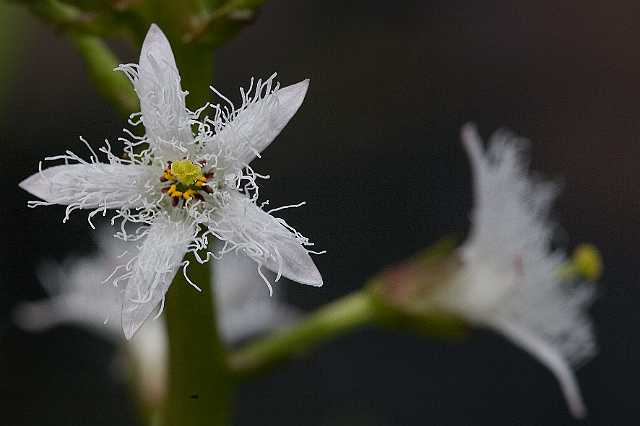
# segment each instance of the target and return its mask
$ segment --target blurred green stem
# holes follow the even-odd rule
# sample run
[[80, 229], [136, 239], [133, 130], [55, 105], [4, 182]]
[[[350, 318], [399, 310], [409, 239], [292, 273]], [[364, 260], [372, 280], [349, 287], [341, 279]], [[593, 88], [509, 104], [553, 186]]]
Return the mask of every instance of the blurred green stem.
[[377, 310], [371, 294], [364, 288], [322, 307], [296, 324], [273, 335], [251, 343], [231, 354], [229, 360], [231, 369], [236, 376], [243, 377], [259, 372], [291, 357], [308, 351], [322, 343], [357, 328], [374, 322], [377, 317]]
[[69, 33], [69, 37], [73, 44], [84, 60], [89, 75], [98, 93], [110, 102], [123, 114], [127, 116], [138, 109], [138, 100], [134, 91], [130, 83], [123, 73], [114, 70], [119, 64], [117, 57], [113, 54], [107, 45], [97, 37], [91, 35], [83, 34], [74, 31]]
[[[8, 106], [9, 99], [15, 87], [14, 78], [23, 60], [27, 53], [27, 49], [24, 48], [27, 36], [27, 30], [25, 32], [24, 13], [14, 5], [0, 2], [0, 114], [2, 114]], [[0, 119], [0, 124], [9, 119], [7, 115], [3, 115]]]

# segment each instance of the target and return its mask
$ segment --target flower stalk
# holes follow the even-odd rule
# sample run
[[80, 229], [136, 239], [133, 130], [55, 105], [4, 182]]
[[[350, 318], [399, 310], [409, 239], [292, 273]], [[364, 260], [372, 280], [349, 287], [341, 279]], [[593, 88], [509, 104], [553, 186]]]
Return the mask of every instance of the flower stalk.
[[169, 393], [165, 408], [163, 424], [167, 426], [177, 425], [186, 426], [211, 426], [228, 424], [230, 415], [229, 408], [231, 384], [225, 361], [225, 351], [220, 336], [216, 318], [215, 307], [211, 294], [213, 290], [210, 271], [211, 263], [201, 264], [188, 254], [190, 277], [202, 288], [202, 294], [194, 290], [186, 281], [182, 273], [178, 273], [167, 295], [165, 308], [169, 341]]
[[255, 374], [286, 360], [311, 350], [322, 343], [360, 327], [374, 323], [377, 318], [377, 309], [371, 294], [364, 289], [350, 294], [322, 307], [296, 324], [273, 335], [251, 343], [231, 354], [229, 358], [230, 368], [236, 377], [241, 378]]

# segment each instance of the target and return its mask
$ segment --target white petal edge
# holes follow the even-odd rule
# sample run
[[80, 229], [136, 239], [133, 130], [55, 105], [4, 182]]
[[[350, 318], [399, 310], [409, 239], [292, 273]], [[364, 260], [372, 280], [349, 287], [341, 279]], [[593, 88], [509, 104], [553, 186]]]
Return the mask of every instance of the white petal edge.
[[586, 417], [587, 412], [576, 377], [568, 362], [559, 351], [535, 334], [511, 321], [506, 320], [504, 321], [495, 321], [494, 327], [501, 333], [515, 344], [525, 350], [550, 370], [557, 380], [567, 403], [569, 410], [574, 417], [580, 419]]
[[122, 311], [122, 325], [126, 339], [130, 339], [138, 330], [162, 301], [169, 287], [196, 232], [196, 227], [193, 223], [185, 221], [175, 221], [162, 213], [150, 227], [140, 250], [133, 264], [131, 274], [124, 295]]
[[32, 175], [18, 184], [21, 188], [50, 204], [72, 205], [78, 208], [91, 209], [101, 207], [107, 208], [134, 207], [141, 205], [143, 201], [142, 197], [148, 180], [154, 176], [154, 170], [146, 166], [94, 163], [80, 164], [60, 165], [47, 168]]
[[322, 277], [307, 251], [293, 233], [283, 225], [285, 222], [272, 216], [261, 209], [245, 196], [236, 192], [231, 192], [229, 201], [218, 212], [219, 221], [209, 224], [209, 229], [221, 239], [236, 247], [259, 264], [296, 282], [319, 287], [323, 285]]
[[298, 83], [281, 88], [258, 101], [251, 103], [245, 108], [214, 137], [214, 148], [233, 153], [232, 157], [237, 161], [233, 167], [238, 168], [250, 163], [253, 159], [269, 146], [299, 109], [306, 95], [309, 84], [309, 78]]

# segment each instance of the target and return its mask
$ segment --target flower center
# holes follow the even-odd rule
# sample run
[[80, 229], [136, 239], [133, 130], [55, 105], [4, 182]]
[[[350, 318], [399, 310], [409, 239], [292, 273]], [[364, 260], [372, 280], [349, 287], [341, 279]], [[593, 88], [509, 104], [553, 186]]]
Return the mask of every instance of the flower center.
[[163, 174], [160, 178], [160, 181], [168, 184], [161, 191], [167, 194], [172, 200], [172, 206], [177, 207], [182, 200], [184, 205], [193, 198], [202, 201], [205, 200], [200, 192], [213, 193], [213, 189], [208, 186], [208, 181], [214, 174], [212, 170], [208, 172], [203, 172], [203, 167], [207, 162], [195, 163], [190, 160], [185, 159], [173, 162], [168, 162]]

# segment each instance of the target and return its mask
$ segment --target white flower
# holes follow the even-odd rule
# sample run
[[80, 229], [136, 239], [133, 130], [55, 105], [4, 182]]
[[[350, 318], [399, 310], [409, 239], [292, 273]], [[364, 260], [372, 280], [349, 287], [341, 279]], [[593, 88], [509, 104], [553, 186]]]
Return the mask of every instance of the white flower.
[[[131, 80], [140, 100], [141, 113], [132, 116], [130, 124], [144, 124], [146, 134], [142, 138], [127, 132], [129, 139], [123, 138], [125, 158], [112, 154], [109, 143], [98, 151], [106, 155], [107, 163], [98, 163], [98, 155], [93, 151], [89, 162], [70, 152], [46, 160], [64, 160], [64, 164], [44, 169], [24, 180], [19, 186], [45, 201], [31, 201], [30, 206], [58, 204], [67, 205], [65, 219], [76, 209], [90, 209], [89, 219], [109, 209], [117, 209], [113, 220], [122, 219], [122, 225], [118, 237], [127, 241], [144, 239], [135, 258], [125, 265], [116, 281], [128, 280], [123, 296], [122, 323], [126, 338], [131, 338], [161, 302], [178, 269], [189, 265], [182, 257], [191, 251], [201, 263], [229, 252], [242, 252], [257, 262], [260, 274], [262, 266], [292, 280], [316, 286], [322, 285], [322, 279], [305, 247], [312, 244], [283, 220], [272, 216], [257, 205], [258, 189], [256, 179], [265, 177], [254, 172], [249, 163], [269, 145], [299, 108], [307, 91], [308, 80], [281, 89], [273, 80], [275, 75], [265, 81], [252, 81], [248, 91], [241, 90], [242, 106], [236, 109], [224, 96], [225, 105], [213, 105], [214, 116], [201, 118], [206, 108], [193, 112], [185, 108], [185, 95], [180, 86], [180, 78], [169, 42], [157, 26], [152, 25], [144, 41], [139, 63], [119, 66]], [[198, 252], [208, 248], [212, 236], [224, 242], [216, 253], [200, 256]], [[125, 232], [125, 223], [143, 224], [134, 233]]]
[[[16, 308], [14, 315], [17, 325], [28, 331], [42, 331], [58, 325], [68, 323], [82, 326], [117, 344], [122, 343], [120, 316], [123, 294], [123, 289], [104, 282], [119, 264], [131, 260], [133, 254], [126, 249], [135, 249], [134, 244], [114, 239], [107, 230], [101, 230], [97, 239], [98, 251], [95, 255], [79, 258], [70, 258], [61, 265], [53, 263], [45, 264], [38, 272], [39, 279], [50, 295], [48, 299], [24, 303]], [[227, 344], [233, 344], [255, 335], [293, 323], [298, 317], [297, 310], [283, 302], [278, 291], [271, 298], [264, 290], [264, 285], [252, 261], [245, 256], [231, 253], [213, 262], [213, 276], [216, 287], [216, 308], [221, 333]], [[138, 376], [138, 381], [144, 388], [143, 396], [151, 401], [159, 401], [165, 390], [167, 347], [164, 319], [160, 317], [145, 326], [129, 341], [126, 349], [133, 358], [134, 370]]]
[[[469, 237], [460, 249], [461, 269], [451, 284], [439, 289], [435, 299], [438, 306], [461, 315], [474, 324], [494, 329], [534, 356], [556, 376], [573, 415], [582, 418], [586, 411], [576, 379], [571, 368], [593, 356], [596, 350], [592, 328], [586, 310], [592, 299], [592, 287], [581, 281], [575, 266], [565, 260], [564, 251], [552, 247], [553, 228], [548, 222], [548, 211], [556, 192], [554, 185], [529, 178], [523, 150], [525, 142], [505, 132], [494, 133], [486, 152], [474, 126], [466, 125], [462, 131], [463, 142], [471, 161], [474, 183], [475, 206], [472, 213], [472, 227]], [[584, 248], [577, 261], [587, 275], [597, 275], [599, 267], [592, 251]]]

